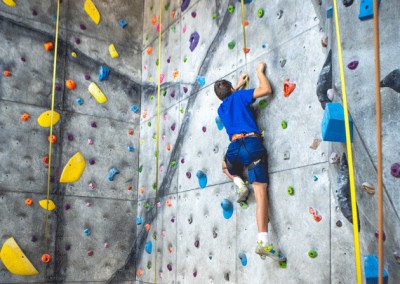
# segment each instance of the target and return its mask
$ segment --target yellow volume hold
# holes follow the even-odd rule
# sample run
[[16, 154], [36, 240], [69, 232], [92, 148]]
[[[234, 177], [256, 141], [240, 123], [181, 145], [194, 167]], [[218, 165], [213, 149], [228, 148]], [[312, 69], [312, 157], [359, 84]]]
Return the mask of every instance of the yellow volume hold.
[[80, 152], [77, 152], [68, 162], [66, 166], [65, 166], [61, 175], [60, 182], [61, 183], [69, 183], [77, 181], [81, 176], [84, 170], [86, 165], [85, 160], [83, 156]]
[[[38, 121], [39, 125], [43, 127], [50, 127], [51, 125], [51, 111], [46, 111], [39, 116]], [[60, 116], [57, 112], [53, 111], [53, 125], [57, 123], [59, 121], [60, 117]]]
[[112, 58], [114, 58], [119, 57], [119, 56], [113, 44], [112, 43], [109, 47], [109, 51]]
[[102, 103], [107, 102], [107, 98], [106, 97], [94, 82], [93, 82], [89, 85], [88, 89], [90, 93], [94, 96], [99, 103]]
[[[56, 207], [53, 201], [49, 200], [48, 203], [48, 210], [51, 211], [55, 209]], [[47, 200], [42, 200], [40, 201], [39, 202], [40, 206], [44, 208], [45, 209], [47, 209], [46, 203], [47, 205]]]
[[39, 273], [25, 255], [19, 247], [15, 240], [11, 237], [4, 243], [0, 253], [0, 257], [6, 267], [11, 273], [19, 275], [35, 275], [39, 274]]
[[84, 3], [84, 8], [87, 13], [92, 19], [96, 24], [99, 24], [100, 19], [100, 15], [96, 7], [91, 0], [86, 0], [85, 5]]
[[3, 0], [3, 2], [9, 6], [14, 7], [18, 5], [12, 0]]

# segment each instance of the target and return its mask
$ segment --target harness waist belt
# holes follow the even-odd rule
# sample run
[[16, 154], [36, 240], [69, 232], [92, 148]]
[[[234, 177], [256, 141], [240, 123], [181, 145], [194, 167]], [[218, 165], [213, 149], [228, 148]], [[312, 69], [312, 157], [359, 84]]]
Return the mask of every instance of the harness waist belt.
[[254, 132], [250, 132], [250, 133], [234, 134], [232, 137], [231, 142], [232, 142], [237, 139], [249, 137], [260, 137], [260, 135], [258, 133]]

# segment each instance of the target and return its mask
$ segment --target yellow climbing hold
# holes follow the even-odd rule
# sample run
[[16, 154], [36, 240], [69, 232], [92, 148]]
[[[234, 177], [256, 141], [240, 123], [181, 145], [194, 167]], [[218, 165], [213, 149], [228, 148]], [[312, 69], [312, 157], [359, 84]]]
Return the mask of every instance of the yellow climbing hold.
[[109, 51], [112, 58], [114, 58], [119, 57], [119, 56], [113, 44], [112, 43], [109, 47]]
[[149, 77], [149, 82], [151, 82], [151, 77]]
[[87, 13], [92, 19], [96, 24], [99, 24], [100, 19], [100, 15], [97, 9], [91, 0], [86, 0], [85, 5], [84, 3], [84, 8]]
[[89, 86], [88, 90], [96, 99], [99, 103], [102, 103], [107, 102], [107, 98], [105, 96], [102, 92], [94, 82], [92, 82]]
[[9, 6], [14, 7], [18, 5], [12, 0], [3, 0], [3, 2]]
[[144, 140], [143, 141], [142, 139], [141, 144], [144, 145]]
[[71, 55], [76, 58], [77, 56], [78, 55], [74, 52], [72, 52]]
[[[39, 116], [38, 121], [39, 125], [43, 127], [50, 127], [51, 125], [51, 111], [46, 111]], [[60, 116], [57, 112], [53, 111], [53, 125], [57, 123], [59, 121], [60, 117]]]
[[84, 170], [86, 165], [85, 160], [81, 153], [77, 152], [68, 162], [66, 166], [65, 166], [61, 175], [60, 182], [61, 183], [68, 183], [78, 181]]
[[[48, 203], [48, 209], [49, 211], [54, 210], [56, 206], [55, 205], [53, 201], [49, 200]], [[40, 203], [39, 204], [45, 209], [47, 209], [46, 203], [47, 205], [47, 200], [42, 200], [38, 202]]]
[[39, 274], [39, 273], [25, 255], [19, 247], [15, 240], [11, 237], [4, 243], [0, 253], [0, 257], [6, 267], [11, 273], [19, 275], [35, 275]]

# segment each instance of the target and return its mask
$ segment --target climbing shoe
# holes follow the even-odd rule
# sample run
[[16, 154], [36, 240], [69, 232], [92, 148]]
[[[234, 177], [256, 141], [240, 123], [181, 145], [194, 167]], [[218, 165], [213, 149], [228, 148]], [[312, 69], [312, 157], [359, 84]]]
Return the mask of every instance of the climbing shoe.
[[239, 188], [237, 195], [237, 199], [236, 202], [239, 203], [243, 201], [246, 201], [250, 191], [249, 190], [245, 184], [241, 184], [243, 185]]
[[261, 241], [259, 241], [255, 250], [255, 253], [259, 255], [261, 259], [265, 260], [266, 256], [267, 256], [277, 261], [285, 261], [286, 259], [287, 258], [279, 254], [274, 250], [272, 245], [264, 247], [261, 245]]

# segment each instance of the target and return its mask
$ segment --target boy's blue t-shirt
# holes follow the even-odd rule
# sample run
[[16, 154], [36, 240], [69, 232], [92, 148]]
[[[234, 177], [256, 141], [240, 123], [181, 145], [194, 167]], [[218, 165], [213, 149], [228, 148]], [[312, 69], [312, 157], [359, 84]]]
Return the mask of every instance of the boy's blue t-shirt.
[[233, 135], [236, 134], [255, 132], [261, 135], [261, 133], [256, 125], [252, 112], [249, 107], [254, 101], [253, 98], [254, 89], [249, 90], [240, 90], [233, 93], [227, 98], [223, 100], [221, 104], [218, 109], [218, 114], [225, 127], [231, 141]]

